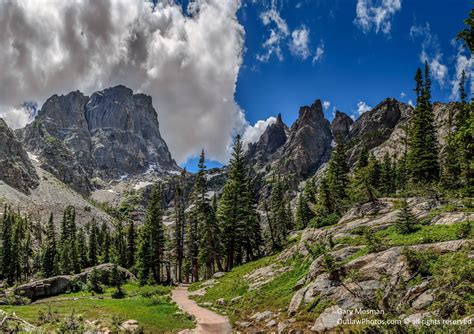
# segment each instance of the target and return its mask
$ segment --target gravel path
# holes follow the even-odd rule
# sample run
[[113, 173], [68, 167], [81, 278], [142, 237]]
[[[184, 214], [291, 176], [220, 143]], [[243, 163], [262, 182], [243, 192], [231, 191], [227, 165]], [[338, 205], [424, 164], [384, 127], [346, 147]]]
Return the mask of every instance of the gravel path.
[[197, 328], [192, 331], [188, 331], [187, 333], [202, 334], [224, 334], [231, 333], [231, 326], [228, 319], [209, 310], [198, 306], [196, 302], [188, 298], [188, 286], [179, 286], [172, 291], [172, 298], [183, 311], [194, 316], [197, 322]]

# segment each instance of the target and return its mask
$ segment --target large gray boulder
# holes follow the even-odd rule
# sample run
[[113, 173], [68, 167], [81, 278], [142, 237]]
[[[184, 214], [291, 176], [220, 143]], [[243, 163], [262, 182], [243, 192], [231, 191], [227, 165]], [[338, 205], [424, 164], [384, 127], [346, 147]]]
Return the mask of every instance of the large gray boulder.
[[[62, 275], [43, 279], [21, 285], [13, 289], [13, 293], [17, 295], [21, 295], [33, 300], [44, 298], [64, 293], [70, 289], [74, 283], [79, 281], [85, 283], [87, 282], [87, 278], [94, 269], [98, 270], [100, 281], [104, 284], [108, 284], [112, 270], [114, 266], [111, 262], [86, 269], [81, 273], [74, 275]], [[117, 268], [122, 274], [124, 278], [130, 281], [136, 281], [136, 277], [126, 269], [119, 266]]]
[[26, 194], [29, 194], [31, 189], [36, 188], [39, 184], [39, 179], [34, 167], [29, 159], [27, 154], [22, 145], [15, 137], [13, 132], [0, 117], [0, 180], [4, 182], [8, 185]]

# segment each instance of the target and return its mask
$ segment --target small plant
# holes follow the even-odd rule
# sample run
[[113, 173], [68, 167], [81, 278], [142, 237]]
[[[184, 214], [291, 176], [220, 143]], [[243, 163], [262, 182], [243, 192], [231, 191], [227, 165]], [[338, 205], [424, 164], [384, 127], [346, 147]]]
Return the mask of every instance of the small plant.
[[82, 320], [80, 316], [79, 317], [75, 315], [75, 309], [73, 309], [70, 315], [66, 316], [64, 320], [60, 322], [59, 326], [59, 330], [62, 332], [79, 332], [83, 329]]
[[50, 323], [54, 323], [58, 321], [59, 321], [58, 313], [57, 310], [52, 309], [50, 304], [47, 305], [47, 309], [46, 311], [40, 310], [38, 312], [38, 321], [41, 325]]
[[342, 279], [343, 273], [341, 265], [329, 252], [325, 251], [323, 254], [323, 261], [322, 265], [324, 269], [329, 275], [329, 279], [336, 281], [340, 281]]
[[464, 222], [460, 224], [459, 224], [457, 229], [456, 234], [459, 239], [464, 239], [468, 238], [471, 234], [472, 228], [471, 223], [469, 220], [468, 222]]
[[367, 247], [369, 252], [378, 252], [382, 250], [383, 248], [383, 243], [382, 239], [378, 236], [368, 227], [364, 227], [362, 231], [362, 236]]

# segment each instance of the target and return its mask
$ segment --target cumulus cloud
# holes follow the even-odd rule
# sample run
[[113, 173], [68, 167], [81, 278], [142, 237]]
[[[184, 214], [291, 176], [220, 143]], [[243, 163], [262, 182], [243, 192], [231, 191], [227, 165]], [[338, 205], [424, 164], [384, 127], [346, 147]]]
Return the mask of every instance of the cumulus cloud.
[[400, 95], [401, 100], [402, 99], [406, 97], [406, 93], [402, 91]]
[[470, 90], [471, 94], [474, 92], [474, 81], [472, 80], [473, 76], [474, 66], [474, 59], [465, 55], [463, 47], [459, 47], [456, 57], [455, 70], [454, 78], [452, 79], [451, 84], [452, 88], [450, 98], [454, 100], [459, 98], [459, 87], [461, 80], [463, 70], [466, 76], [466, 81], [470, 80], [471, 84]]
[[432, 76], [442, 88], [444, 86], [448, 73], [448, 67], [443, 62], [443, 56], [441, 52], [440, 44], [437, 35], [432, 33], [429, 23], [424, 24], [426, 25], [413, 25], [410, 29], [410, 35], [413, 40], [421, 40], [421, 44], [422, 48], [419, 57], [421, 62], [423, 63], [427, 62], [430, 67]]
[[293, 55], [299, 57], [304, 60], [310, 56], [309, 43], [309, 39], [310, 29], [303, 25], [298, 29], [294, 30], [291, 35], [290, 50]]
[[328, 110], [331, 104], [331, 102], [326, 100], [322, 102], [324, 103], [322, 104], [324, 109], [327, 110]]
[[402, 0], [358, 0], [356, 7], [356, 17], [354, 20], [354, 24], [358, 27], [365, 33], [367, 33], [374, 29], [377, 34], [380, 31], [389, 36], [391, 29], [391, 23], [394, 16], [401, 8]]
[[29, 118], [24, 108], [17, 108], [25, 101], [36, 101], [41, 104], [52, 94], [63, 93], [78, 89], [87, 94], [114, 85], [123, 84], [139, 92], [151, 95], [159, 118], [161, 131], [174, 157], [180, 162], [199, 153], [200, 148], [204, 147], [209, 158], [224, 161], [228, 158], [227, 146], [235, 130], [244, 126], [245, 120], [234, 98], [236, 80], [241, 65], [245, 33], [236, 16], [241, 1], [229, 0], [198, 0], [191, 2], [188, 13], [183, 13], [181, 5], [172, 0], [162, 1], [154, 6], [151, 2], [140, 0], [86, 0], [64, 1], [60, 0], [38, 1], [19, 0], [0, 3], [0, 90], [0, 116], [5, 117], [11, 126], [18, 127], [25, 125]]
[[283, 60], [282, 48], [282, 44], [289, 35], [290, 33], [287, 23], [281, 16], [277, 8], [274, 0], [273, 0], [269, 9], [261, 13], [260, 18], [264, 26], [270, 26], [270, 34], [266, 41], [264, 42], [262, 46], [265, 51], [263, 54], [258, 54], [257, 57], [258, 61], [267, 62], [273, 54], [281, 61]]
[[251, 143], [258, 141], [261, 136], [269, 125], [274, 124], [277, 120], [277, 118], [272, 116], [265, 120], [260, 120], [256, 122], [253, 126], [249, 125], [245, 128], [245, 131], [242, 136], [242, 141], [244, 145], [244, 147], [246, 147]]
[[364, 113], [371, 110], [373, 108], [365, 103], [367, 102], [361, 101], [357, 103], [357, 107], [358, 115], [360, 116]]
[[325, 51], [324, 46], [324, 42], [325, 41], [321, 40], [320, 44], [317, 48], [314, 56], [312, 61], [313, 65], [318, 62], [321, 61]]

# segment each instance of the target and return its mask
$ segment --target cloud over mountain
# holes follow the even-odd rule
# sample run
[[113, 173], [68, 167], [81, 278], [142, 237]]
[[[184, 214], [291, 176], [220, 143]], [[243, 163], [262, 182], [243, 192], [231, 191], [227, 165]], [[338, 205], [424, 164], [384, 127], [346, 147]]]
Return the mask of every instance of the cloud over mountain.
[[21, 127], [29, 120], [21, 105], [26, 101], [36, 101], [41, 105], [50, 95], [79, 89], [87, 94], [112, 85], [123, 84], [135, 90], [151, 95], [159, 116], [162, 133], [176, 159], [181, 162], [198, 153], [203, 146], [210, 158], [224, 161], [227, 157], [227, 147], [234, 129], [245, 126], [245, 120], [234, 98], [236, 80], [242, 61], [244, 30], [235, 16], [241, 2], [232, 0], [201, 0], [192, 2], [186, 14], [180, 5], [171, 0], [160, 2], [155, 6], [150, 2], [139, 0], [128, 1], [122, 0], [32, 1], [20, 0], [3, 3], [0, 13], [0, 42], [3, 46], [0, 51], [0, 117], [5, 117], [12, 127]]

